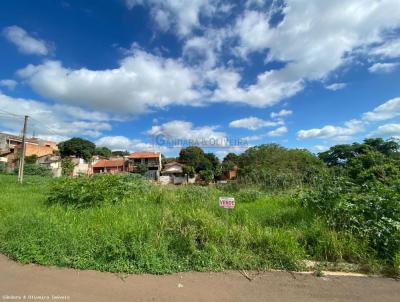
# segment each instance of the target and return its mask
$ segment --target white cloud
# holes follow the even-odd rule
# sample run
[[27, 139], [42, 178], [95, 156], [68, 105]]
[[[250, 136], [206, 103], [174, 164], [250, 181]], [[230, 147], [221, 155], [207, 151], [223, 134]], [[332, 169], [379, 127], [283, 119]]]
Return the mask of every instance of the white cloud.
[[217, 46], [213, 44], [214, 40], [204, 37], [194, 37], [187, 40], [183, 48], [183, 54], [189, 62], [193, 62], [198, 63], [195, 61], [199, 61], [206, 67], [212, 67], [216, 64], [217, 60], [216, 55], [214, 49]]
[[400, 98], [394, 98], [390, 100], [375, 108], [373, 111], [364, 113], [363, 115], [363, 119], [367, 121], [381, 121], [391, 119], [395, 117], [400, 116]]
[[[298, 131], [297, 136], [298, 139], [307, 139], [316, 138], [331, 139], [337, 141], [347, 141], [351, 139], [353, 135], [360, 133], [365, 131], [365, 127], [372, 122], [375, 122], [387, 120], [400, 116], [400, 98], [393, 98], [377, 107], [372, 111], [362, 114], [362, 119], [355, 119], [345, 122], [343, 127], [329, 125], [319, 128]], [[382, 131], [388, 129], [384, 127]], [[375, 134], [379, 134], [381, 132], [375, 132]], [[388, 125], [394, 125], [393, 123]], [[382, 127], [381, 125], [378, 130]]]
[[176, 30], [178, 35], [182, 37], [190, 34], [193, 29], [200, 27], [200, 16], [209, 16], [216, 11], [217, 5], [217, 1], [199, 0], [180, 0], [182, 1], [170, 0], [161, 1], [155, 0], [149, 0], [145, 1], [141, 0], [126, 0], [126, 6], [130, 9], [137, 5], [147, 5], [151, 8], [153, 17], [160, 30], [168, 30], [173, 25]]
[[0, 80], [0, 86], [6, 87], [11, 90], [12, 90], [16, 87], [17, 83], [15, 80], [9, 79], [2, 79], [4, 80]]
[[206, 139], [204, 140], [215, 139], [225, 139], [227, 135], [223, 132], [217, 131], [218, 126], [212, 126], [194, 127], [193, 123], [186, 121], [179, 120], [175, 120], [159, 125], [155, 125], [146, 133], [152, 136], [162, 135], [168, 138], [175, 139], [188, 139], [199, 140]]
[[369, 52], [373, 55], [375, 55], [380, 56], [386, 58], [395, 58], [400, 57], [400, 39], [392, 39], [374, 48]]
[[251, 117], [253, 116], [241, 119], [232, 121], [229, 123], [229, 127], [234, 128], [245, 128], [251, 130], [256, 130], [262, 128], [269, 127], [273, 127], [278, 125], [282, 125], [284, 123], [282, 120], [276, 121], [269, 121], [254, 117]]
[[258, 75], [256, 83], [243, 88], [239, 84], [242, 76], [236, 71], [227, 69], [220, 68], [212, 70], [208, 74], [208, 79], [218, 85], [211, 98], [216, 101], [224, 101], [228, 103], [233, 102], [242, 103], [257, 107], [266, 107], [274, 105], [283, 99], [291, 97], [303, 89], [304, 84], [302, 79], [296, 79], [292, 80], [279, 70], [271, 70]]
[[246, 55], [250, 52], [263, 50], [267, 47], [274, 33], [270, 28], [268, 22], [270, 16], [268, 14], [256, 11], [246, 10], [242, 16], [238, 18], [235, 27], [235, 31], [240, 38], [241, 44], [239, 50], [242, 55]]
[[138, 139], [130, 139], [124, 136], [106, 136], [102, 137], [95, 141], [96, 146], [107, 147], [114, 151], [117, 150], [127, 150], [131, 152], [142, 151], [162, 151], [163, 149], [153, 144], [144, 142]]
[[[20, 71], [36, 92], [43, 96], [76, 105], [83, 105], [94, 109], [136, 114], [173, 105], [202, 105], [214, 102], [241, 103], [260, 108], [271, 106], [302, 91], [310, 81], [326, 81], [327, 77], [337, 69], [353, 62], [351, 58], [361, 48], [366, 48], [372, 52], [374, 48], [384, 45], [387, 32], [400, 26], [400, 7], [397, 0], [350, 0], [346, 1], [288, 0], [280, 8], [277, 0], [273, 2], [272, 8], [256, 12], [250, 4], [244, 12], [239, 11], [239, 16], [232, 15], [223, 27], [217, 29], [211, 20], [217, 20], [221, 13], [234, 11], [223, 7], [224, 1], [195, 0], [187, 1], [125, 0], [129, 9], [137, 5], [147, 5], [155, 21], [163, 28], [175, 31], [183, 42], [182, 59], [169, 59], [134, 49], [131, 55], [122, 60], [118, 68], [105, 70], [71, 69], [56, 61], [49, 61], [37, 66], [30, 66]], [[283, 62], [283, 68], [270, 70], [266, 69], [257, 75], [252, 84], [243, 85], [243, 64], [248, 63], [249, 53], [258, 52], [265, 56], [267, 63], [274, 61]], [[285, 16], [278, 25], [271, 25], [270, 19], [278, 10]], [[344, 83], [335, 83], [327, 86], [328, 90], [343, 88]], [[229, 62], [223, 62], [228, 56]]]
[[267, 135], [267, 136], [272, 137], [279, 137], [283, 135], [288, 132], [288, 131], [287, 127], [283, 126], [281, 127], [280, 127], [274, 130], [268, 132]]
[[17, 46], [18, 50], [22, 53], [27, 54], [46, 55], [50, 52], [46, 44], [43, 40], [37, 39], [31, 36], [22, 28], [14, 25], [4, 28], [3, 33], [6, 38], [11, 42]]
[[329, 90], [334, 91], [340, 90], [345, 88], [348, 85], [345, 83], [333, 83], [329, 85], [326, 85], [325, 88]]
[[393, 123], [391, 124], [387, 124], [380, 126], [374, 131], [370, 134], [370, 136], [385, 137], [399, 137], [400, 135], [400, 124]]
[[302, 130], [298, 131], [297, 136], [300, 139], [322, 138], [326, 139], [329, 138], [338, 138], [351, 136], [360, 132], [364, 131], [364, 125], [361, 121], [357, 120], [352, 120], [345, 123], [345, 127], [341, 127], [329, 125], [327, 125], [321, 128], [317, 128], [306, 130]]
[[277, 112], [272, 112], [270, 116], [272, 117], [270, 118], [285, 117], [293, 114], [293, 111], [284, 109], [282, 109], [282, 110], [276, 113]]
[[[400, 6], [397, 0], [384, 0], [380, 1], [372, 0], [327, 1], [313, 0], [286, 0], [285, 5], [281, 8], [284, 15], [283, 21], [276, 27], [269, 26], [270, 14], [256, 11], [248, 10], [238, 20], [235, 26], [235, 31], [241, 40], [237, 51], [243, 56], [253, 52], [264, 52], [269, 61], [279, 61], [288, 62], [282, 69], [270, 71], [258, 75], [257, 83], [249, 87], [244, 91], [237, 88], [236, 95], [260, 105], [267, 106], [294, 95], [303, 89], [305, 81], [323, 80], [333, 71], [351, 61], [348, 56], [358, 48], [383, 41], [383, 31], [400, 27]], [[253, 91], [264, 92], [259, 94]], [[275, 89], [276, 85], [281, 89]], [[265, 81], [260, 80], [265, 77]], [[263, 98], [258, 98], [261, 94]]]
[[99, 110], [131, 114], [141, 113], [153, 108], [162, 108], [169, 105], [195, 105], [201, 94], [193, 87], [199, 82], [198, 75], [192, 70], [186, 67], [179, 61], [155, 56], [135, 48], [132, 55], [125, 58], [120, 62], [120, 67], [115, 69], [99, 70], [91, 70], [84, 68], [74, 70], [63, 67], [60, 61], [48, 61], [41, 65], [34, 66], [30, 65], [18, 71], [19, 75], [27, 80], [31, 87], [42, 96], [62, 101], [69, 104], [86, 106]]
[[22, 127], [22, 115], [29, 115], [28, 124], [28, 133], [31, 135], [34, 131], [36, 135], [45, 138], [51, 138], [60, 141], [75, 136], [82, 136], [98, 137], [105, 131], [111, 130], [111, 126], [109, 123], [110, 117], [103, 113], [88, 111], [76, 107], [61, 105], [50, 105], [30, 99], [17, 98], [13, 98], [0, 93], [0, 109], [14, 114], [0, 120], [0, 126], [8, 131], [19, 133]]
[[374, 73], [390, 73], [396, 70], [396, 69], [399, 65], [399, 63], [375, 63], [370, 67], [368, 68], [369, 72]]

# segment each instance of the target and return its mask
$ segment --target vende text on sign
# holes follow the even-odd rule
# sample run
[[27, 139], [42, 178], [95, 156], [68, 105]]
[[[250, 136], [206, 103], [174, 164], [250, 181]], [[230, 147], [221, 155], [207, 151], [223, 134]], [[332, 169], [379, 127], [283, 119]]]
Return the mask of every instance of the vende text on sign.
[[234, 197], [220, 197], [219, 200], [219, 206], [222, 208], [228, 209], [232, 209], [235, 208], [235, 201]]

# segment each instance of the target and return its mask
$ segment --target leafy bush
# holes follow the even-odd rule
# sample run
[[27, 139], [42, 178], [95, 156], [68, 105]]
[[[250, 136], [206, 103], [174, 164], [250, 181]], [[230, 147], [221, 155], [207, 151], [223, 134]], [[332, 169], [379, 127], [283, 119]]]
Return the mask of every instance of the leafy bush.
[[201, 179], [205, 181], [207, 184], [214, 180], [214, 174], [212, 170], [208, 169], [205, 170], [201, 170], [199, 174]]
[[2, 162], [0, 162], [0, 173], [6, 173], [7, 171], [6, 163]]
[[238, 157], [239, 168], [238, 171], [238, 181], [243, 184], [252, 186], [256, 185], [260, 187], [264, 190], [283, 190], [305, 185], [313, 185], [315, 177], [319, 176], [325, 172], [326, 168], [323, 162], [310, 152], [305, 150], [293, 149], [288, 149], [276, 144], [269, 144], [252, 147], [248, 149]]
[[390, 185], [385, 185], [378, 182], [371, 182], [360, 185], [355, 184], [344, 178], [323, 179], [320, 187], [308, 192], [303, 199], [303, 204], [313, 210], [326, 219], [327, 223], [336, 230], [346, 231], [366, 241], [373, 252], [381, 259], [390, 263], [394, 262], [396, 253], [400, 252], [400, 181], [395, 181]]
[[[37, 164], [27, 164], [27, 162], [24, 166], [24, 175], [33, 175], [47, 177], [51, 177], [52, 175], [52, 171], [49, 167]], [[18, 166], [14, 171], [15, 174], [18, 174]]]
[[134, 182], [140, 182], [137, 177], [129, 175], [96, 174], [89, 177], [81, 176], [74, 178], [69, 178], [67, 177], [58, 179], [53, 182], [48, 200], [49, 203], [56, 203], [68, 205], [72, 205], [79, 208], [95, 206], [107, 203], [115, 203], [124, 199], [131, 192], [134, 187]]
[[62, 171], [62, 175], [65, 176], [71, 176], [73, 173], [75, 165], [70, 157], [65, 157], [67, 158], [63, 158], [61, 162]]

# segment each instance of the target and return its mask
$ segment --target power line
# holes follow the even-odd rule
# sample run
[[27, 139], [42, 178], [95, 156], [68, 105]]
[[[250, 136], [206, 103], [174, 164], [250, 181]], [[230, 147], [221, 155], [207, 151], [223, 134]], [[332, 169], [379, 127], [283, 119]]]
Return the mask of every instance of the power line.
[[23, 118], [23, 117], [16, 116], [12, 115], [8, 115], [1, 113], [0, 114], [0, 118], [5, 119], [20, 120], [24, 119]]
[[0, 109], [0, 112], [2, 112], [6, 114], [18, 117], [24, 118], [24, 115], [21, 115], [10, 112], [2, 109]]
[[[39, 125], [39, 127], [43, 127], [44, 128], [49, 132], [50, 132], [50, 134], [56, 135], [60, 135], [59, 130], [58, 132], [55, 128], [51, 128], [46, 125], [42, 122], [32, 117], [30, 117], [31, 121], [35, 122], [33, 124]], [[31, 123], [32, 125], [32, 122]]]

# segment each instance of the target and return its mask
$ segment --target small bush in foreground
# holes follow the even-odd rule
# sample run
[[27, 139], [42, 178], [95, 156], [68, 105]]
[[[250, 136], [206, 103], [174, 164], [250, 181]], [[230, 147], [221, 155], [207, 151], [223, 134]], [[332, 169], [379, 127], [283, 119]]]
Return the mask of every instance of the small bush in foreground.
[[[52, 171], [49, 167], [40, 165], [38, 164], [32, 164], [26, 163], [24, 166], [24, 175], [33, 175], [47, 177], [51, 177], [52, 175]], [[16, 174], [18, 174], [18, 168], [16, 168], [14, 172]]]
[[366, 183], [361, 186], [350, 182], [344, 178], [325, 179], [320, 188], [309, 192], [303, 199], [304, 205], [316, 212], [320, 215], [325, 218], [328, 224], [335, 229], [347, 232], [367, 242], [372, 253], [376, 254], [379, 259], [394, 264], [396, 255], [400, 250], [400, 183], [393, 181], [392, 185], [387, 185], [377, 182]]
[[135, 182], [141, 182], [138, 178], [128, 174], [124, 175], [96, 174], [89, 177], [81, 176], [74, 178], [65, 177], [53, 181], [48, 199], [49, 204], [57, 203], [67, 205], [72, 205], [78, 208], [96, 206], [107, 203], [115, 203], [124, 199], [132, 190]]

